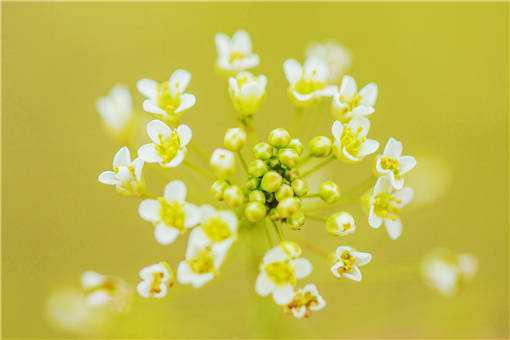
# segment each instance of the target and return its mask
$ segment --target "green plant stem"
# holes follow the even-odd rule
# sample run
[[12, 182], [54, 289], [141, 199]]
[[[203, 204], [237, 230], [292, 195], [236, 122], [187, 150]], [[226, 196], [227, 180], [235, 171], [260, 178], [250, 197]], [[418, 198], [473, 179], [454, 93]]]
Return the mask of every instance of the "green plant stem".
[[184, 161], [183, 164], [199, 175], [203, 176], [204, 177], [208, 180], [215, 180], [215, 178], [210, 172], [206, 171], [203, 167], [197, 166], [193, 164], [188, 161]]
[[310, 169], [304, 172], [303, 173], [301, 177], [304, 178], [312, 174], [323, 167], [331, 162], [336, 159], [334, 157], [330, 157], [317, 164]]
[[284, 237], [282, 232], [280, 228], [276, 222], [271, 220], [271, 221], [273, 225], [277, 235], [280, 242], [284, 240]]
[[327, 219], [316, 215], [310, 214], [305, 214], [305, 218], [306, 217], [313, 220], [323, 222], [327, 221], [325, 220]]
[[243, 168], [246, 173], [247, 175], [248, 173], [248, 166], [241, 152], [239, 151], [237, 151], [237, 154], [241, 162]]
[[274, 247], [275, 245], [274, 241], [269, 230], [268, 224], [267, 221], [268, 221], [266, 218], [265, 222], [267, 223], [263, 223], [263, 227], [265, 231], [266, 236], [270, 247]]

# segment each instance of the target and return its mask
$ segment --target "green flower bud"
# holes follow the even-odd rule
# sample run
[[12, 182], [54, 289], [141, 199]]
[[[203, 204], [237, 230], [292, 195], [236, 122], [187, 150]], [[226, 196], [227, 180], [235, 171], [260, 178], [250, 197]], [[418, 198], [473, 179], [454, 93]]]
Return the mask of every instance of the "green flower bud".
[[278, 128], [271, 131], [268, 137], [268, 143], [275, 147], [280, 148], [286, 147], [289, 143], [291, 139], [291, 137], [287, 130], [286, 130], [282, 128]]
[[292, 168], [296, 166], [299, 161], [300, 158], [298, 153], [293, 149], [287, 148], [280, 150], [278, 158], [282, 164], [290, 168]]
[[299, 179], [299, 171], [295, 170], [296, 169], [287, 170], [285, 174], [288, 179], [290, 179], [290, 181], [295, 181], [293, 180]]
[[231, 207], [235, 207], [239, 206], [243, 203], [245, 198], [243, 192], [239, 187], [235, 185], [232, 185], [227, 188], [224, 191], [223, 195], [223, 199], [227, 205]]
[[293, 181], [291, 185], [294, 192], [298, 197], [301, 197], [307, 194], [308, 193], [308, 189], [307, 185], [305, 181], [301, 179], [297, 179]]
[[274, 221], [279, 220], [281, 218], [278, 212], [277, 213], [277, 209], [274, 209], [270, 210], [269, 214], [269, 218]]
[[332, 203], [339, 199], [340, 198], [340, 194], [338, 186], [333, 182], [331, 181], [325, 181], [327, 182], [323, 182], [320, 186], [319, 195], [322, 200], [327, 203]]
[[235, 155], [230, 151], [224, 149], [218, 148], [212, 154], [210, 160], [210, 165], [214, 172], [217, 177], [222, 178], [226, 178], [231, 175], [235, 172]]
[[293, 197], [294, 193], [292, 187], [286, 184], [282, 184], [278, 190], [275, 195], [275, 198], [279, 201], [281, 201], [289, 197]]
[[309, 145], [310, 154], [315, 157], [326, 157], [330, 154], [332, 146], [332, 142], [331, 139], [325, 136], [316, 136], [310, 140]]
[[305, 222], [305, 217], [304, 213], [300, 210], [298, 210], [288, 218], [287, 217], [287, 222], [291, 228], [296, 230], [303, 226]]
[[217, 200], [221, 201], [223, 198], [223, 193], [225, 189], [229, 186], [229, 183], [227, 181], [223, 180], [216, 180], [211, 186], [210, 190], [213, 195], [213, 197]]
[[262, 142], [257, 144], [253, 147], [253, 151], [254, 157], [258, 159], [265, 160], [269, 159], [272, 155], [272, 146], [264, 142]]
[[252, 202], [258, 202], [265, 203], [266, 199], [265, 195], [262, 191], [258, 190], [253, 190], [249, 195], [249, 201]]
[[225, 147], [231, 151], [238, 151], [242, 149], [246, 143], [247, 139], [247, 135], [245, 131], [243, 129], [239, 128], [231, 128], [226, 131], [224, 138], [224, 143]]
[[297, 138], [292, 138], [290, 142], [287, 147], [293, 149], [300, 155], [303, 151], [303, 145], [301, 141]]
[[275, 157], [273, 157], [268, 160], [267, 159], [267, 164], [270, 169], [274, 169], [276, 167], [280, 165], [280, 164], [279, 160]]
[[261, 220], [265, 217], [267, 213], [267, 209], [266, 207], [263, 203], [257, 202], [251, 202], [246, 205], [246, 207], [244, 211], [246, 218], [251, 222], [257, 222]]
[[253, 177], [249, 178], [245, 185], [245, 188], [249, 190], [254, 190], [258, 189], [260, 183], [260, 179], [256, 177]]
[[301, 204], [299, 199], [295, 197], [290, 197], [283, 200], [278, 204], [276, 209], [280, 217], [285, 218], [289, 217], [290, 216], [300, 209]]
[[334, 235], [341, 236], [354, 233], [356, 228], [355, 221], [351, 214], [342, 211], [334, 214], [329, 217], [326, 222], [326, 228], [328, 232]]
[[248, 171], [250, 175], [256, 177], [260, 177], [262, 176], [269, 170], [265, 162], [260, 159], [256, 159], [252, 161], [251, 161], [249, 165]]
[[261, 183], [261, 189], [267, 192], [276, 192], [282, 184], [282, 180], [283, 180], [281, 175], [275, 171], [268, 171], [263, 177]]

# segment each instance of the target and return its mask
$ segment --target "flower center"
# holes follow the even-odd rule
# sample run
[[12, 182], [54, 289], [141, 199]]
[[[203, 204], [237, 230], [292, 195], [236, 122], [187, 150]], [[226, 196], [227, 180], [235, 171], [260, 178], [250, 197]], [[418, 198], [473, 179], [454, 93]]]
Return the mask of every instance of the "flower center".
[[160, 293], [161, 291], [161, 285], [163, 277], [163, 273], [159, 272], [155, 272], [157, 273], [153, 273], [152, 281], [150, 287], [150, 293], [155, 294]]
[[355, 108], [360, 105], [362, 97], [358, 94], [357, 94], [350, 100], [344, 96], [340, 96], [340, 101], [348, 105], [342, 110], [344, 114], [345, 113], [352, 111]]
[[345, 148], [349, 154], [354, 156], [357, 155], [363, 143], [365, 142], [366, 138], [362, 133], [363, 129], [360, 126], [356, 131], [352, 131], [348, 126], [344, 128], [340, 141], [341, 146]]
[[223, 219], [218, 216], [214, 216], [207, 219], [202, 225], [204, 232], [210, 240], [216, 242], [220, 242], [227, 239], [231, 236], [231, 232], [227, 223]]
[[380, 193], [375, 196], [374, 203], [373, 202], [375, 214], [380, 217], [394, 220], [398, 218], [400, 210], [397, 205], [401, 201], [395, 197], [391, 194], [387, 193]]
[[199, 252], [191, 259], [187, 260], [188, 264], [194, 273], [201, 274], [205, 274], [213, 272], [214, 268], [214, 260], [210, 248], [205, 248]]
[[[304, 292], [304, 293], [300, 291], [300, 292], [296, 293], [296, 294], [293, 300], [287, 307], [287, 308], [291, 310], [293, 309], [297, 309], [303, 306], [307, 309], [307, 312], [312, 307], [318, 304], [318, 300], [316, 296], [309, 292]], [[309, 316], [306, 313], [305, 316]]]
[[286, 283], [296, 284], [297, 280], [295, 276], [294, 269], [288, 261], [281, 261], [279, 262], [274, 262], [267, 265], [265, 270], [270, 280], [279, 285], [288, 284]]
[[233, 63], [240, 60], [244, 59], [246, 56], [246, 54], [242, 52], [238, 51], [234, 51], [229, 54], [229, 60], [228, 58], [229, 63]]
[[175, 227], [181, 232], [185, 231], [184, 223], [185, 215], [184, 211], [181, 204], [176, 201], [168, 202], [161, 196], [158, 200], [161, 206], [160, 215], [163, 222], [169, 226]]
[[160, 142], [156, 145], [156, 149], [158, 153], [162, 158], [164, 163], [170, 162], [177, 154], [179, 150], [180, 146], [180, 141], [179, 137], [175, 131], [171, 131], [173, 132], [169, 138], [165, 138], [160, 135], [159, 138]]
[[158, 106], [163, 110], [169, 114], [173, 114], [175, 110], [180, 104], [180, 97], [179, 93], [174, 94], [170, 94], [168, 82], [164, 82], [158, 85]]
[[340, 266], [337, 271], [341, 274], [348, 272], [350, 272], [355, 264], [356, 260], [354, 256], [348, 251], [344, 251], [341, 255], [341, 260], [344, 266]]
[[311, 79], [307, 79], [301, 78], [301, 79], [297, 81], [294, 85], [295, 90], [299, 93], [304, 94], [310, 94], [325, 87], [325, 83]]
[[392, 157], [385, 156], [381, 158], [381, 166], [383, 169], [392, 171], [395, 176], [398, 176], [399, 174], [399, 165], [398, 160]]

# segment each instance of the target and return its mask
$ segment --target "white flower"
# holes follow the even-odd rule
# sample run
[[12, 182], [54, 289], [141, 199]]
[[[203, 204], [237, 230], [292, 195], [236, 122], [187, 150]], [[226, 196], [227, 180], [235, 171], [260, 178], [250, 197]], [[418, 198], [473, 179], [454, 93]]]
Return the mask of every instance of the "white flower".
[[442, 250], [436, 250], [426, 257], [422, 264], [422, 274], [427, 285], [435, 289], [444, 296], [450, 298], [455, 296], [458, 292], [460, 287], [468, 281], [473, 278], [477, 271], [478, 267], [478, 261], [476, 257], [470, 254], [462, 254], [455, 256], [448, 251]]
[[399, 190], [395, 190], [391, 184], [391, 181], [386, 177], [380, 177], [375, 184], [370, 201], [369, 223], [372, 228], [379, 228], [383, 224], [384, 224], [391, 239], [396, 239], [401, 235], [402, 227], [400, 216], [400, 210], [412, 200], [413, 194], [413, 189], [405, 187]]
[[322, 309], [326, 306], [326, 302], [319, 293], [316, 286], [313, 284], [306, 284], [302, 289], [298, 289], [294, 292], [294, 296], [292, 300], [285, 308], [285, 310], [292, 313], [295, 318], [299, 319], [304, 317], [306, 318], [310, 316], [312, 312], [318, 311]]
[[96, 103], [96, 108], [102, 119], [107, 127], [113, 134], [118, 135], [125, 131], [133, 116], [132, 99], [128, 88], [123, 85], [115, 85], [106, 96], [99, 98]]
[[343, 124], [338, 121], [335, 121], [332, 126], [332, 135], [334, 136], [333, 151], [334, 155], [341, 160], [350, 163], [361, 161], [366, 156], [373, 153], [378, 149], [379, 145], [378, 141], [366, 138], [368, 132], [370, 128], [370, 121], [363, 117], [355, 117], [348, 124]]
[[205, 245], [203, 234], [199, 228], [194, 228], [191, 232], [189, 238], [186, 251], [185, 260], [180, 262], [177, 271], [177, 275], [178, 281], [182, 284], [190, 284], [195, 288], [200, 288], [219, 274], [219, 269], [223, 262], [228, 250], [223, 247], [216, 244]]
[[195, 234], [193, 240], [198, 247], [214, 246], [220, 251], [228, 251], [232, 244], [237, 238], [238, 221], [237, 216], [233, 212], [226, 210], [218, 211], [209, 205], [204, 205], [200, 207], [201, 215], [201, 225], [194, 229]]
[[263, 75], [256, 77], [251, 73], [246, 71], [238, 73], [235, 77], [229, 78], [229, 94], [236, 112], [237, 111], [244, 116], [249, 116], [254, 114], [258, 109], [266, 93], [266, 88], [267, 78]]
[[335, 83], [339, 81], [341, 76], [350, 68], [352, 61], [352, 54], [350, 50], [338, 43], [332, 40], [321, 42], [317, 42], [313, 43], [306, 49], [306, 58], [315, 57], [320, 58], [328, 64], [329, 70], [329, 74], [328, 83]]
[[149, 163], [158, 163], [162, 166], [171, 168], [172, 167], [177, 167], [184, 159], [187, 150], [186, 146], [191, 141], [192, 135], [191, 129], [186, 125], [180, 125], [174, 130], [160, 120], [152, 120], [147, 125], [147, 133], [153, 143], [142, 145], [138, 150], [138, 156], [146, 162]]
[[370, 253], [360, 252], [354, 250], [350, 247], [344, 246], [339, 246], [336, 250], [336, 261], [331, 268], [331, 271], [334, 276], [338, 278], [344, 277], [356, 281], [362, 281], [362, 275], [359, 267], [365, 265], [370, 262], [372, 257]]
[[315, 57], [306, 58], [304, 65], [293, 59], [289, 59], [284, 62], [283, 66], [286, 77], [289, 83], [288, 93], [291, 100], [294, 105], [300, 107], [304, 107], [312, 104], [321, 98], [333, 95], [335, 91], [335, 86], [327, 86], [327, 82], [329, 77], [329, 69], [327, 64], [322, 59]]
[[231, 175], [235, 172], [235, 166], [236, 162], [234, 153], [228, 150], [220, 148], [216, 148], [213, 152], [210, 159], [210, 165], [214, 172], [217, 177], [221, 178], [225, 178]]
[[339, 236], [343, 236], [355, 233], [356, 227], [355, 221], [352, 215], [347, 212], [343, 211], [334, 214], [329, 217], [326, 221], [326, 227], [329, 233]]
[[104, 184], [115, 186], [118, 192], [127, 195], [140, 195], [144, 189], [144, 185], [142, 177], [142, 170], [144, 162], [141, 158], [137, 158], [132, 161], [129, 149], [126, 147], [122, 147], [115, 155], [113, 159], [113, 171], [103, 171], [98, 177], [98, 181]]
[[415, 158], [411, 156], [401, 156], [403, 147], [402, 143], [391, 137], [388, 141], [382, 155], [377, 156], [376, 169], [379, 176], [388, 176], [392, 185], [396, 189], [400, 189], [403, 187], [404, 183], [403, 175], [405, 174], [414, 168], [416, 164]]
[[160, 262], [143, 268], [142, 269], [139, 274], [142, 281], [137, 285], [137, 290], [140, 296], [147, 298], [151, 297], [160, 298], [166, 296], [168, 289], [174, 284], [175, 280], [173, 271], [169, 265], [165, 262]]
[[180, 117], [184, 111], [190, 108], [195, 104], [196, 100], [194, 95], [184, 92], [191, 79], [191, 75], [187, 70], [178, 69], [172, 73], [168, 81], [160, 83], [150, 79], [142, 79], [137, 82], [137, 89], [147, 98], [143, 103], [143, 107], [144, 111], [158, 115], [163, 119], [171, 123], [175, 123]]
[[299, 257], [301, 250], [296, 244], [286, 241], [271, 249], [266, 253], [260, 266], [260, 272], [256, 280], [255, 288], [257, 293], [262, 296], [267, 296], [271, 293], [275, 302], [280, 305], [285, 305], [290, 304], [294, 296], [294, 287], [296, 286], [298, 279], [302, 279], [310, 274], [312, 270], [312, 265], [307, 259]]
[[125, 308], [129, 302], [130, 292], [126, 282], [116, 277], [104, 275], [93, 271], [86, 271], [82, 273], [81, 280], [82, 288], [85, 294], [84, 301], [88, 307], [98, 307], [109, 306], [115, 308], [113, 309], [121, 310]]
[[378, 90], [376, 83], [370, 83], [365, 86], [358, 92], [355, 80], [350, 76], [347, 75], [343, 77], [339, 90], [333, 95], [332, 106], [332, 111], [336, 118], [342, 121], [347, 121], [354, 117], [367, 116], [375, 112], [374, 106], [376, 102]]
[[250, 69], [256, 67], [259, 63], [259, 56], [253, 53], [251, 40], [249, 34], [243, 30], [238, 30], [230, 39], [226, 34], [222, 33], [216, 34], [215, 39], [217, 54], [216, 66], [222, 71], [228, 73], [237, 72]]
[[164, 191], [164, 196], [157, 199], [147, 199], [141, 202], [139, 206], [139, 215], [145, 220], [151, 222], [155, 225], [155, 229], [154, 234], [157, 241], [161, 244], [166, 245], [174, 242], [177, 237], [188, 229], [193, 227], [199, 223], [201, 218], [200, 209], [192, 204], [186, 202], [187, 189], [185, 184], [179, 180], [174, 180], [167, 184]]

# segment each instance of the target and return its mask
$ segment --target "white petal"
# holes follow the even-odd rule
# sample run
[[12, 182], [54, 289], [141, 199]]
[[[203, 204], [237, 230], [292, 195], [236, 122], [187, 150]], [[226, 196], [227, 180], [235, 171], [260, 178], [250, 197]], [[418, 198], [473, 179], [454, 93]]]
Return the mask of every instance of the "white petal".
[[258, 98], [262, 96], [264, 89], [256, 82], [252, 82], [248, 83], [242, 87], [239, 96], [240, 96], [244, 98]]
[[182, 146], [186, 146], [191, 141], [192, 135], [192, 130], [186, 125], [179, 125], [176, 130], [176, 132], [179, 138], [180, 144]]
[[133, 161], [133, 165], [135, 172], [135, 176], [137, 180], [140, 180], [142, 176], [142, 171], [144, 164], [144, 163], [143, 159], [139, 158], [137, 158]]
[[105, 276], [96, 272], [92, 271], [89, 270], [84, 272], [81, 277], [81, 284], [84, 289], [89, 289], [97, 287], [103, 284], [105, 280]]
[[185, 221], [184, 223], [186, 228], [191, 228], [200, 223], [201, 221], [201, 212], [199, 208], [192, 204], [188, 203], [187, 202], [184, 206], [185, 216]]
[[125, 110], [131, 111], [132, 109], [132, 100], [130, 92], [128, 87], [123, 85], [116, 85], [111, 89], [110, 94], [112, 98], [113, 98], [115, 102]]
[[375, 140], [371, 139], [367, 139], [362, 145], [359, 151], [360, 156], [363, 157], [371, 154], [375, 152], [376, 152], [379, 147], [379, 142]]
[[191, 73], [185, 70], [179, 69], [174, 71], [170, 77], [168, 82], [170, 91], [174, 94], [177, 93], [183, 93], [186, 88], [188, 85], [191, 79]]
[[416, 165], [416, 160], [414, 157], [410, 156], [401, 156], [399, 160], [399, 169], [401, 174], [404, 174], [413, 169]]
[[374, 185], [373, 195], [377, 195], [378, 193], [382, 193], [382, 192], [386, 193], [390, 193], [392, 190], [392, 186], [389, 179], [386, 177], [380, 177], [376, 182], [375, 187]]
[[288, 304], [292, 301], [294, 294], [294, 289], [292, 285], [288, 284], [281, 286], [276, 286], [272, 292], [272, 295], [274, 300], [276, 304], [280, 305], [284, 305]]
[[117, 177], [116, 173], [115, 173], [111, 171], [103, 171], [98, 177], [98, 181], [104, 184], [111, 185], [115, 185], [119, 184], [119, 181]]
[[395, 197], [401, 201], [399, 202], [401, 202], [399, 206], [402, 207], [408, 204], [412, 199], [414, 195], [414, 191], [410, 188], [409, 187], [405, 187], [400, 190], [396, 191], [394, 194]]
[[164, 196], [166, 200], [166, 201], [170, 202], [175, 201], [182, 203], [184, 203], [186, 198], [187, 192], [187, 188], [184, 182], [180, 180], [173, 180], [166, 185], [164, 192]]
[[307, 259], [303, 258], [297, 258], [299, 259], [292, 260], [292, 265], [294, 266], [295, 274], [297, 279], [301, 279], [307, 276], [311, 273], [312, 269], [312, 265], [311, 264]]
[[298, 319], [300, 319], [304, 317], [306, 313], [306, 308], [305, 306], [301, 306], [297, 308], [293, 307], [292, 310], [291, 310], [294, 317]]
[[115, 155], [113, 159], [113, 167], [118, 167], [122, 166], [127, 167], [131, 164], [131, 158], [129, 149], [126, 147], [122, 147]]
[[193, 279], [192, 279], [191, 283], [194, 288], [199, 288], [206, 284], [206, 283], [210, 281], [214, 278], [214, 274], [212, 273], [205, 273], [207, 274], [202, 274], [194, 275]]
[[370, 83], [365, 86], [359, 91], [359, 95], [361, 96], [361, 104], [365, 105], [366, 106], [372, 107], [375, 105], [378, 93], [378, 88], [376, 84], [374, 83]]
[[232, 212], [230, 211], [221, 211], [220, 210], [219, 215], [223, 220], [227, 222], [228, 225], [231, 232], [235, 233], [237, 232], [238, 222], [237, 216]]
[[302, 68], [299, 62], [293, 59], [288, 59], [283, 63], [284, 72], [289, 83], [289, 84], [293, 84], [300, 80], [302, 76]]
[[220, 55], [224, 55], [228, 53], [229, 49], [230, 40], [228, 36], [222, 33], [219, 33], [215, 35], [215, 41], [217, 52]]
[[151, 295], [149, 295], [150, 286], [150, 282], [146, 281], [141, 281], [137, 286], [137, 290], [138, 294], [142, 297], [147, 298]]
[[339, 92], [341, 96], [349, 100], [352, 99], [357, 92], [357, 86], [355, 81], [351, 76], [345, 75], [342, 80]]
[[403, 147], [401, 142], [390, 136], [383, 152], [383, 155], [387, 156], [391, 156], [396, 158], [400, 156], [402, 152]]
[[160, 161], [161, 157], [157, 151], [154, 144], [150, 143], [151, 144], [146, 144], [141, 146], [138, 150], [138, 157], [142, 159], [144, 162], [151, 163], [155, 163]]
[[260, 60], [258, 55], [254, 54], [251, 54], [246, 57], [242, 59], [235, 61], [233, 69], [236, 70], [245, 70], [250, 69], [255, 67], [259, 64]]
[[175, 112], [176, 113], [182, 112], [193, 106], [196, 102], [196, 99], [194, 95], [186, 93], [185, 93], [180, 96], [180, 103]]
[[357, 266], [353, 266], [351, 271], [349, 272], [344, 273], [343, 276], [350, 279], [358, 282], [362, 280], [362, 276], [361, 272]]
[[185, 157], [186, 152], [185, 149], [181, 149], [171, 161], [165, 164], [162, 165], [169, 168], [171, 168], [176, 167], [180, 165], [184, 159]]
[[304, 76], [306, 79], [310, 79], [314, 81], [321, 82], [326, 82], [329, 77], [329, 68], [327, 64], [320, 58], [316, 57], [310, 57], [306, 59], [303, 68], [304, 72]]
[[372, 255], [369, 253], [354, 251], [353, 250], [352, 254], [356, 259], [356, 265], [361, 266], [362, 266], [370, 262], [372, 258]]
[[337, 121], [335, 121], [332, 126], [331, 131], [332, 135], [336, 138], [334, 139], [340, 139], [341, 136], [343, 131], [343, 126], [341, 122]]
[[359, 130], [357, 129], [361, 129], [360, 135], [365, 136], [366, 136], [370, 128], [370, 121], [365, 117], [360, 116], [358, 117], [354, 117], [348, 124], [349, 127], [353, 132]]
[[375, 112], [375, 111], [372, 107], [361, 105], [359, 105], [351, 110], [351, 112], [345, 115], [356, 116], [367, 116]]
[[193, 280], [194, 274], [189, 266], [186, 261], [181, 261], [178, 266], [177, 271], [177, 278], [180, 284], [188, 284]]
[[375, 207], [371, 206], [369, 216], [369, 225], [373, 228], [379, 228], [381, 225], [383, 221], [383, 219], [375, 214], [374, 208]]
[[157, 90], [158, 84], [156, 81], [149, 79], [142, 79], [137, 82], [137, 88], [139, 92], [150, 99], [155, 99], [157, 96]]
[[263, 263], [267, 264], [270, 263], [282, 261], [289, 259], [289, 255], [279, 246], [277, 246], [267, 251], [263, 259]]
[[153, 120], [148, 123], [146, 127], [147, 133], [149, 137], [152, 141], [153, 143], [158, 144], [160, 143], [160, 137], [164, 138], [168, 138], [170, 137], [172, 133], [172, 129], [167, 125], [163, 122], [159, 120]]
[[343, 266], [343, 262], [341, 261], [337, 261], [339, 262], [334, 263], [330, 269], [333, 276], [337, 278], [341, 278], [341, 276], [339, 272], [339, 268]]
[[89, 294], [86, 298], [86, 303], [90, 306], [94, 307], [95, 306], [100, 306], [104, 305], [109, 302], [112, 298], [106, 291], [102, 290], [98, 290]]
[[167, 117], [167, 113], [163, 110], [157, 106], [157, 104], [153, 101], [149, 99], [148, 99], [143, 102], [143, 111], [156, 114]]
[[130, 171], [128, 167], [120, 167], [118, 170], [117, 177], [120, 182], [123, 183], [130, 181], [132, 176]]
[[235, 50], [238, 51], [248, 54], [251, 52], [251, 40], [249, 35], [246, 31], [242, 30], [238, 30], [240, 31], [235, 32], [233, 36], [231, 41], [232, 45], [231, 47]]
[[401, 220], [398, 218], [394, 220], [389, 219], [385, 219], [385, 225], [388, 233], [391, 239], [395, 240], [396, 239], [400, 236], [402, 231], [402, 227]]
[[273, 290], [275, 286], [273, 282], [269, 279], [265, 273], [260, 273], [257, 277], [255, 287], [256, 292], [261, 296], [266, 296], [270, 294]]
[[157, 200], [151, 199], [146, 199], [141, 202], [138, 209], [140, 217], [145, 220], [151, 222], [156, 222], [160, 220], [160, 211], [161, 207], [159, 202]]
[[154, 233], [155, 238], [158, 242], [159, 243], [163, 245], [167, 245], [170, 244], [175, 241], [179, 234], [179, 230], [173, 227], [168, 227], [165, 223], [161, 222], [156, 226]]
[[204, 220], [217, 214], [217, 211], [212, 206], [205, 204], [200, 207], [200, 208], [202, 216]]

